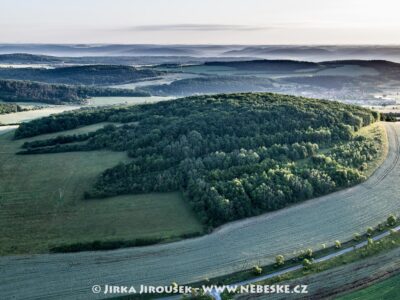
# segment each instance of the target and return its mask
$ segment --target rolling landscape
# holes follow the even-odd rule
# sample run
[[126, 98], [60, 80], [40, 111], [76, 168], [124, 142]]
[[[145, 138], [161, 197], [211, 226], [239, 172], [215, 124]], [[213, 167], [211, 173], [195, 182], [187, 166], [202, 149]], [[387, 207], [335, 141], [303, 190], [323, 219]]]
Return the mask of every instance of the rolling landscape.
[[[390, 195], [394, 190], [399, 152], [397, 124], [378, 122], [386, 116], [367, 108], [338, 102], [266, 93], [241, 93], [200, 96], [135, 105], [125, 103], [97, 106], [83, 103], [71, 111], [22, 123], [1, 135], [2, 174], [12, 171], [13, 176], [1, 177], [2, 217], [2, 269], [9, 278], [36, 264], [49, 264], [54, 284], [68, 283], [59, 293], [69, 293], [71, 298], [86, 298], [78, 292], [90, 283], [92, 272], [106, 272], [115, 268], [121, 271], [118, 282], [124, 283], [125, 276], [134, 284], [167, 284], [172, 280], [190, 283], [251, 269], [253, 265], [271, 265], [277, 253], [286, 257], [295, 257], [305, 249], [311, 248], [317, 251], [334, 246], [334, 241], [350, 241], [355, 232], [363, 232], [370, 226], [377, 226], [399, 207]], [[24, 113], [20, 107], [30, 102], [4, 101], [4, 116]], [[186, 264], [177, 272], [176, 263], [181, 260], [188, 261], [196, 256], [192, 266]], [[54, 290], [49, 281], [45, 294], [41, 287], [33, 294], [43, 298], [49, 289]], [[41, 254], [19, 264], [21, 255]], [[46, 83], [24, 84], [28, 91]], [[87, 265], [89, 258], [94, 260], [91, 268], [75, 266]], [[28, 112], [37, 113], [46, 108], [40, 106]], [[21, 284], [32, 277], [29, 273], [26, 278], [19, 276]], [[256, 217], [222, 225], [227, 222], [255, 216]], [[105, 249], [112, 252], [88, 252]], [[155, 273], [144, 272], [149, 266]], [[70, 281], [71, 274], [80, 281]], [[69, 107], [70, 102], [56, 106]], [[21, 297], [27, 291], [19, 289]], [[213, 261], [207, 254], [213, 252]], [[63, 85], [72, 89], [74, 85]]]
[[77, 2], [37, 0], [24, 4], [23, 13], [10, 0], [0, 0], [0, 16], [5, 26], [0, 26], [0, 299], [121, 299], [125, 300], [172, 299], [212, 300], [251, 299], [399, 299], [400, 277], [400, 49], [396, 38], [400, 25], [394, 3], [375, 4], [353, 0], [328, 4], [289, 0], [264, 2], [259, 0], [221, 2], [172, 0], [168, 4], [157, 1]]

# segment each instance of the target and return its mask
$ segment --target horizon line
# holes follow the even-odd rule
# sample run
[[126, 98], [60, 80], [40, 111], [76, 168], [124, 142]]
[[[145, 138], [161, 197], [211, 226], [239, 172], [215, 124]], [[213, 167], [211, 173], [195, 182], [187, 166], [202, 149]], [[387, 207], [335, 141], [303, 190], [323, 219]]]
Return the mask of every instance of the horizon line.
[[272, 43], [268, 44], [245, 44], [223, 43], [219, 44], [213, 43], [118, 43], [96, 42], [85, 43], [79, 42], [69, 42], [65, 43], [57, 42], [0, 42], [0, 45], [94, 45], [98, 46], [105, 45], [119, 45], [123, 46], [136, 45], [152, 46], [150, 45], [165, 46], [308, 46], [312, 47], [319, 46], [379, 46], [399, 46], [400, 48], [400, 43], [350, 43], [339, 43], [331, 44], [323, 43], [319, 44], [307, 43], [309, 44], [297, 43], [290, 44], [288, 43], [283, 43], [276, 44]]

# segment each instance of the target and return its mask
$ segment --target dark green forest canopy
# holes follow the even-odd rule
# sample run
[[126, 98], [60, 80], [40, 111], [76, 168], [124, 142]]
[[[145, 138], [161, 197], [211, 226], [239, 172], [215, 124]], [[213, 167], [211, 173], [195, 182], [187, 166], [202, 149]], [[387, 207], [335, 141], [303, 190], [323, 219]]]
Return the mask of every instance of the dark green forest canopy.
[[5, 79], [23, 80], [36, 81], [57, 84], [93, 85], [111, 85], [129, 83], [147, 79], [154, 78], [163, 74], [162, 72], [149, 69], [138, 69], [130, 66], [110, 65], [86, 65], [82, 66], [78, 66], [60, 67], [52, 69], [36, 68], [0, 68], [0, 78]]
[[336, 102], [265, 93], [246, 93], [191, 97], [159, 103], [109, 109], [93, 109], [67, 113], [37, 120], [21, 125], [14, 135], [18, 138], [69, 129], [105, 121], [120, 123], [124, 125], [108, 125], [98, 131], [86, 134], [59, 137], [51, 139], [25, 143], [22, 153], [26, 154], [105, 149], [127, 152], [132, 159], [129, 163], [118, 165], [105, 171], [98, 179], [92, 190], [86, 193], [87, 199], [132, 193], [162, 192], [181, 190], [203, 222], [210, 226], [217, 226], [226, 222], [274, 210], [357, 183], [365, 179], [363, 172], [367, 163], [377, 155], [377, 147], [374, 142], [362, 137], [354, 137], [353, 132], [379, 119], [379, 115], [369, 110]]
[[64, 104], [68, 103], [77, 104], [82, 104], [86, 102], [85, 99], [89, 97], [104, 96], [127, 96], [134, 97], [149, 96], [149, 93], [127, 89], [111, 88], [105, 88], [99, 87], [57, 84], [49, 84], [29, 81], [11, 80], [4, 80], [0, 79], [0, 99], [5, 101], [14, 102], [40, 102], [50, 104]]
[[269, 91], [274, 88], [274, 80], [252, 76], [210, 76], [204, 77], [192, 78], [177, 80], [169, 84], [153, 85], [141, 87], [141, 90], [148, 92], [153, 95], [166, 96], [170, 95], [181, 96], [188, 96], [202, 94], [229, 93], [251, 92], [252, 91], [264, 92]]
[[249, 61], [216, 62], [207, 62], [203, 64], [207, 66], [230, 67], [235, 68], [239, 70], [266, 70], [270, 71], [283, 72], [299, 70], [320, 68], [322, 66], [318, 63], [301, 61], [289, 60], [253, 60]]

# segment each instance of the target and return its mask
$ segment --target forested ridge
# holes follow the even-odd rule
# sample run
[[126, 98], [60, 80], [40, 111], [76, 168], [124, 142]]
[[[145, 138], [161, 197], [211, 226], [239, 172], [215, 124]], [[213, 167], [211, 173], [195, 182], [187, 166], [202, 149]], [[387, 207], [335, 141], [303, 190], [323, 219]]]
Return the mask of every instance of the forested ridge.
[[25, 53], [13, 53], [9, 54], [0, 54], [0, 62], [4, 63], [19, 64], [40, 63], [54, 63], [56, 62], [61, 63], [62, 59], [57, 57], [44, 55], [37, 55]]
[[150, 69], [138, 69], [130, 66], [110, 65], [84, 65], [82, 66], [76, 66], [60, 67], [52, 69], [36, 68], [0, 68], [0, 78], [5, 79], [23, 80], [36, 81], [57, 84], [93, 85], [111, 85], [128, 83], [157, 77], [163, 73]]
[[75, 86], [59, 84], [49, 84], [29, 81], [9, 80], [0, 80], [0, 99], [5, 101], [14, 102], [41, 102], [49, 104], [64, 104], [68, 103], [77, 104], [81, 104], [85, 103], [85, 99], [89, 97], [102, 96], [149, 96], [149, 93], [125, 89], [106, 88], [83, 86]]
[[224, 93], [233, 93], [257, 91], [258, 92], [264, 92], [269, 91], [274, 88], [274, 81], [270, 79], [253, 76], [210, 76], [206, 77], [200, 77], [177, 80], [169, 84], [153, 85], [141, 87], [141, 90], [148, 92], [153, 95], [166, 96], [170, 95], [179, 96], [188, 96], [201, 94]]
[[133, 193], [161, 192], [181, 190], [204, 224], [214, 227], [226, 222], [282, 208], [288, 205], [321, 195], [358, 183], [365, 179], [363, 172], [369, 163], [377, 154], [378, 145], [372, 140], [354, 135], [354, 131], [379, 119], [379, 114], [366, 109], [336, 102], [265, 93], [227, 94], [191, 97], [166, 102], [111, 109], [95, 109], [64, 113], [22, 124], [14, 135], [18, 138], [63, 130], [106, 121], [120, 123], [124, 125], [108, 125], [96, 132], [25, 143], [21, 153], [26, 154], [105, 149], [127, 152], [131, 159], [129, 163], [118, 165], [104, 172], [90, 191], [85, 194], [86, 198], [94, 198]]
[[271, 72], [283, 72], [308, 69], [316, 69], [322, 67], [319, 63], [291, 60], [268, 60], [266, 59], [264, 60], [235, 61], [222, 62], [218, 61], [212, 62], [206, 62], [203, 64], [207, 66], [230, 67], [235, 68], [239, 70], [252, 70], [250, 71], [259, 70], [267, 70]]

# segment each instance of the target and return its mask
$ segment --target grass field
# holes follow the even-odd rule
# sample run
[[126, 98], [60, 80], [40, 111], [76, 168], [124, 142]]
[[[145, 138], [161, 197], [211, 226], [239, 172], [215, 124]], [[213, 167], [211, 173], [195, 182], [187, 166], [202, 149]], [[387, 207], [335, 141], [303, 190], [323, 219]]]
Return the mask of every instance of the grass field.
[[53, 106], [35, 110], [30, 110], [16, 113], [4, 114], [0, 116], [0, 124], [13, 124], [17, 123], [26, 122], [37, 118], [44, 117], [48, 116], [52, 114], [55, 114], [80, 108], [79, 106], [63, 105]]
[[91, 106], [97, 106], [118, 105], [135, 105], [149, 103], [153, 103], [161, 101], [165, 101], [173, 99], [173, 97], [172, 97], [171, 97], [149, 96], [151, 97], [93, 97], [89, 99], [88, 100], [88, 105]]
[[392, 277], [370, 286], [364, 289], [350, 293], [350, 294], [335, 299], [338, 300], [378, 300], [376, 299], [383, 300], [395, 300], [400, 299], [400, 294], [399, 290], [400, 286], [400, 274], [399, 274]]
[[[0, 136], [0, 255], [47, 252], [49, 247], [64, 244], [82, 242], [90, 242], [94, 240], [126, 240], [151, 237], [169, 237], [201, 231], [202, 227], [185, 203], [179, 193], [131, 195], [98, 200], [82, 200], [83, 192], [91, 186], [97, 175], [105, 169], [128, 160], [125, 153], [105, 151], [78, 152], [38, 155], [15, 155], [22, 142], [36, 139], [12, 140], [13, 131]], [[95, 130], [105, 124], [97, 124], [69, 131], [65, 133], [81, 133]], [[48, 138], [57, 134], [47, 134], [35, 139]]]

